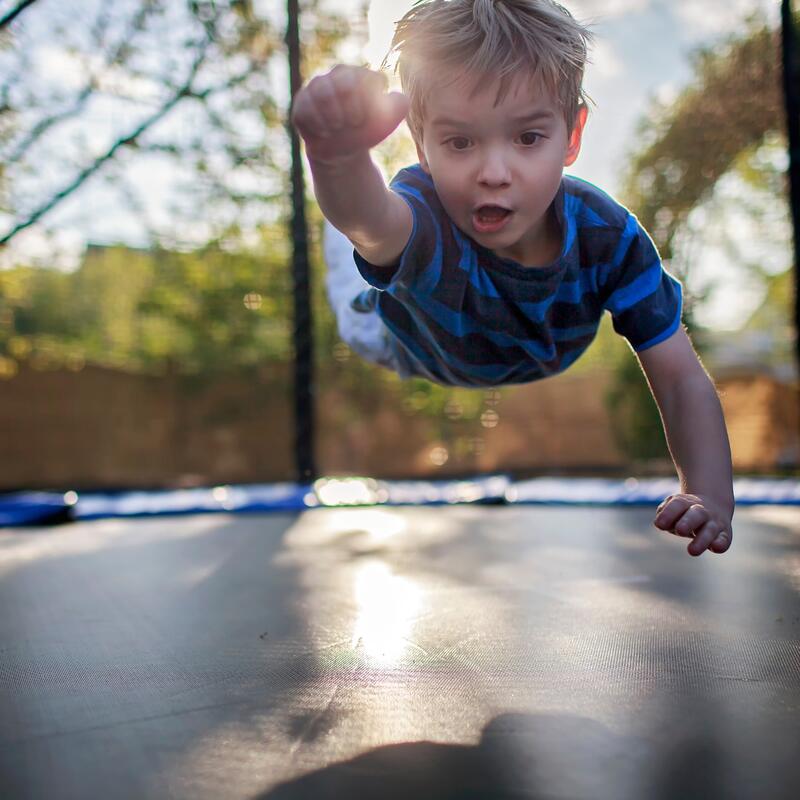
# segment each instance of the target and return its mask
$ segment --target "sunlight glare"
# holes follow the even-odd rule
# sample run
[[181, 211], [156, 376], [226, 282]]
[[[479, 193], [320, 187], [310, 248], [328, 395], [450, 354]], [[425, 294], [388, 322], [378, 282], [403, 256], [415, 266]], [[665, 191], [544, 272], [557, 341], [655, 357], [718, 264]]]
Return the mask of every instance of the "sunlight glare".
[[378, 540], [390, 538], [404, 532], [407, 528], [407, 524], [403, 516], [380, 510], [341, 510], [329, 515], [327, 522], [328, 532], [334, 534], [355, 530], [362, 530], [368, 532], [370, 536]]
[[408, 638], [422, 603], [422, 591], [413, 581], [393, 574], [387, 564], [381, 561], [374, 560], [361, 565], [355, 579], [355, 595], [358, 611], [352, 642], [353, 647], [360, 650], [371, 665], [384, 667], [395, 666], [413, 644]]
[[338, 506], [371, 505], [384, 502], [388, 499], [388, 493], [386, 489], [373, 479], [365, 478], [348, 477], [344, 478], [320, 478], [314, 484], [314, 490], [317, 498], [323, 506]]
[[364, 50], [364, 56], [373, 70], [379, 68], [390, 47], [395, 23], [413, 6], [413, 0], [372, 0], [368, 13], [369, 39]]

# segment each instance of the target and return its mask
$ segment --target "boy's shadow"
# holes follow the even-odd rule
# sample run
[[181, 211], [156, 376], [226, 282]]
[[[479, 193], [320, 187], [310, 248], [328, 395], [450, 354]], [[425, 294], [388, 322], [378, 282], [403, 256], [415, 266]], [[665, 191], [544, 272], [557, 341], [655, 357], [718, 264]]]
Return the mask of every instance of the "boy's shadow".
[[480, 742], [476, 746], [441, 744], [428, 741], [410, 742], [380, 747], [348, 761], [334, 764], [260, 794], [256, 800], [322, 800], [354, 797], [363, 800], [476, 800], [480, 798], [530, 800], [625, 798], [665, 798], [687, 797], [720, 798], [725, 796], [722, 753], [705, 741], [702, 770], [686, 770], [686, 743], [656, 755], [652, 741], [648, 745], [638, 738], [618, 736], [593, 719], [570, 715], [538, 715], [508, 714], [495, 717], [483, 730]]

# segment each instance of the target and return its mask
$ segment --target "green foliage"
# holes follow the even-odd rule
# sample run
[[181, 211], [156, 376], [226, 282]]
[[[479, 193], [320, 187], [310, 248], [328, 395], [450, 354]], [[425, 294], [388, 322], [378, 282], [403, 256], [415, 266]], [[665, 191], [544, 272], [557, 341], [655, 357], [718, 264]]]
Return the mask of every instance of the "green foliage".
[[630, 351], [623, 357], [618, 359], [614, 368], [615, 379], [605, 398], [606, 407], [609, 413], [613, 435], [622, 452], [629, 458], [635, 461], [659, 460], [667, 458], [669, 454], [658, 409], [649, 390], [637, 359], [631, 357]]
[[[778, 174], [768, 159], [761, 158], [767, 147], [785, 146], [784, 113], [781, 90], [779, 33], [754, 17], [743, 35], [731, 37], [720, 45], [697, 51], [694, 61], [694, 79], [669, 106], [655, 106], [639, 126], [639, 150], [633, 154], [623, 198], [655, 240], [667, 268], [683, 279], [691, 272], [692, 264], [675, 262], [675, 246], [692, 211], [709, 200], [722, 177], [735, 173], [744, 185], [774, 193], [778, 204], [783, 202], [784, 176]], [[626, 357], [615, 366], [615, 383], [606, 399], [616, 437], [624, 453], [635, 459], [660, 458], [667, 452], [657, 409], [636, 360]], [[691, 332], [694, 328], [693, 306], [701, 298], [686, 296], [684, 321]], [[731, 259], [741, 259], [741, 254], [730, 252]]]
[[80, 268], [72, 274], [50, 269], [21, 267], [0, 272], [0, 354], [6, 359], [46, 359], [49, 365], [89, 362], [136, 371], [159, 372], [169, 368], [185, 374], [210, 374], [254, 368], [265, 363], [290, 359], [290, 290], [285, 235], [276, 230], [266, 232], [262, 246], [254, 252], [227, 252], [215, 244], [189, 253], [135, 250], [123, 247], [90, 247]]
[[751, 316], [746, 325], [747, 329], [769, 337], [771, 348], [764, 360], [766, 364], [777, 368], [794, 361], [796, 357], [795, 339], [797, 334], [792, 323], [795, 288], [794, 272], [790, 269], [784, 272], [764, 277], [765, 294], [761, 303]]
[[672, 258], [672, 240], [691, 211], [706, 197], [719, 179], [731, 169], [742, 152], [762, 142], [769, 133], [784, 131], [784, 112], [780, 86], [780, 38], [778, 32], [753, 19], [745, 34], [730, 39], [718, 46], [699, 50], [694, 59], [695, 80], [668, 106], [655, 106], [641, 124], [639, 134], [640, 150], [633, 155], [623, 197], [653, 237], [666, 261]]

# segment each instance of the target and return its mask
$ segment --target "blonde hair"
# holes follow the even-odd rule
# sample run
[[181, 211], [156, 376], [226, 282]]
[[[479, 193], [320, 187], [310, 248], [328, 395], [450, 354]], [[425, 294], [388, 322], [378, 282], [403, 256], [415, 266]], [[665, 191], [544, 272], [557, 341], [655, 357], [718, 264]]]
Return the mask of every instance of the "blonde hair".
[[552, 0], [419, 0], [397, 23], [389, 52], [382, 65], [385, 69], [394, 53], [399, 55], [395, 71], [399, 71], [402, 89], [410, 98], [408, 124], [415, 139], [421, 143], [427, 97], [433, 86], [446, 84], [441, 75], [452, 75], [454, 81], [464, 74], [474, 75], [476, 82], [470, 97], [478, 92], [481, 78], [501, 79], [496, 103], [502, 102], [514, 78], [523, 73], [538, 79], [560, 104], [570, 133], [579, 109], [587, 100], [582, 85], [588, 45], [592, 37], [588, 29], [576, 21], [567, 9]]

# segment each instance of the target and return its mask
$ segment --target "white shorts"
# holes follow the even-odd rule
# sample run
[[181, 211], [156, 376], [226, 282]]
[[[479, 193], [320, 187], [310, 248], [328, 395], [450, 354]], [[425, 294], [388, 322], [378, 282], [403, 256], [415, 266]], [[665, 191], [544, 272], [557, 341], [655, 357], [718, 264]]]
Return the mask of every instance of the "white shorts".
[[353, 258], [353, 245], [346, 237], [326, 220], [323, 235], [323, 251], [327, 267], [326, 286], [328, 297], [336, 318], [340, 337], [353, 351], [372, 362], [403, 373], [391, 344], [391, 336], [375, 309], [365, 309], [352, 306], [354, 299], [370, 287], [358, 271]]

